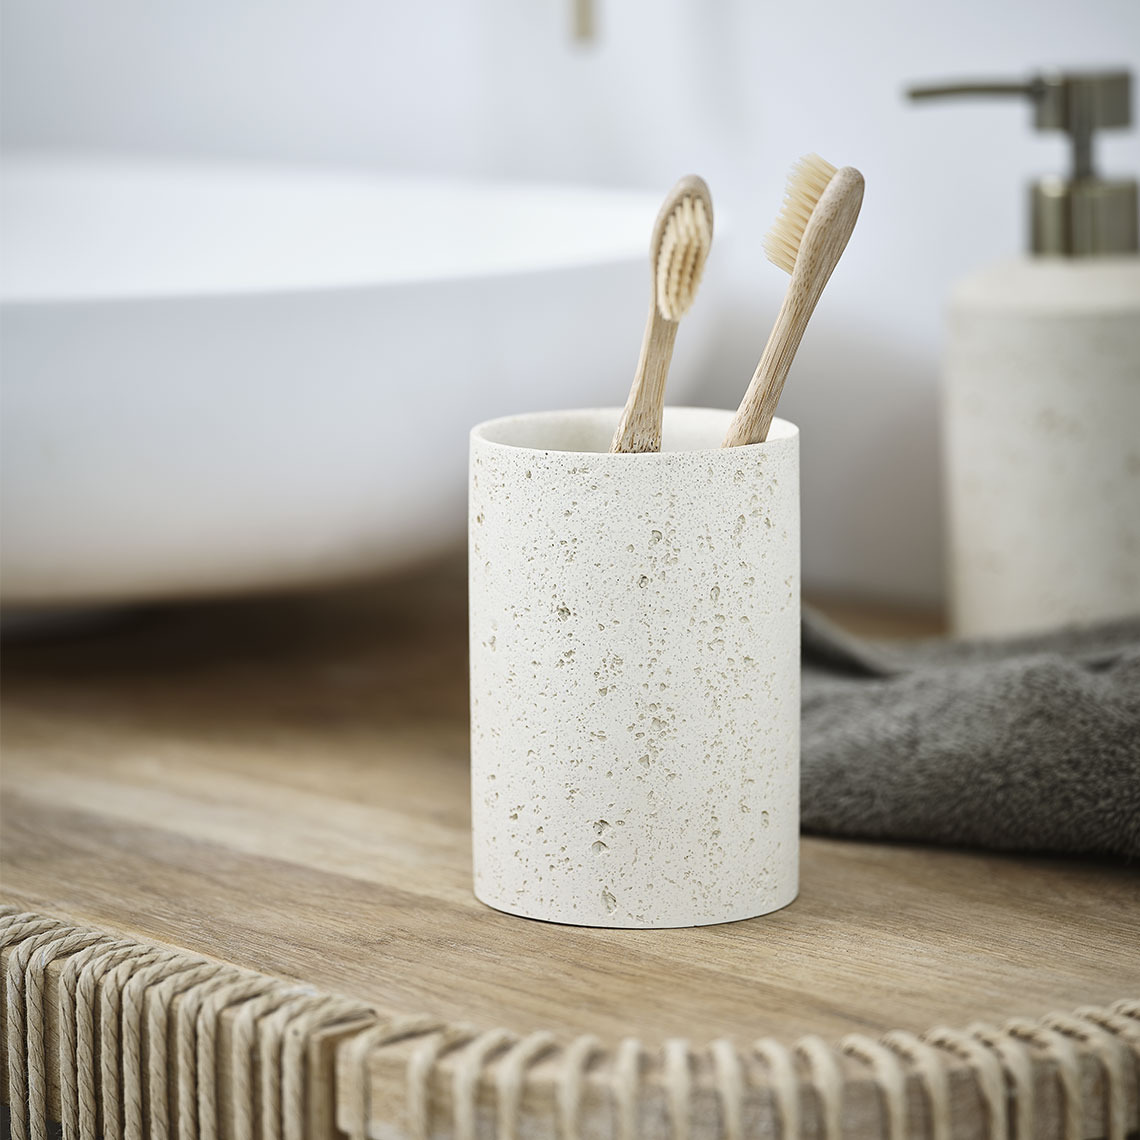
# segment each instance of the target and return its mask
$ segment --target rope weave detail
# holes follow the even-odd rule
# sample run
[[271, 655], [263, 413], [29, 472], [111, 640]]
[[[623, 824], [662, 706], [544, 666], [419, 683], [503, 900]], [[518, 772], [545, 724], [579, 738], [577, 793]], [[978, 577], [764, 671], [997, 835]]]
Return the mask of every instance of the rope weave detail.
[[[25, 971], [25, 996], [27, 1016], [28, 1118], [32, 1140], [47, 1140], [49, 1134], [48, 1121], [48, 1057], [44, 1031], [46, 1024], [44, 1003], [47, 966], [58, 958], [67, 956], [103, 941], [103, 935], [92, 932], [72, 932], [43, 946], [28, 964]], [[10, 1092], [10, 1097], [15, 1107], [16, 1099]]]
[[980, 1042], [962, 1032], [944, 1027], [939, 1027], [924, 1033], [924, 1039], [934, 1045], [951, 1053], [967, 1063], [974, 1072], [988, 1122], [988, 1140], [1008, 1140], [1005, 1077], [1000, 1061]]
[[1126, 1017], [1111, 1010], [1097, 1007], [1080, 1007], [1075, 1012], [1075, 1016], [1104, 1027], [1127, 1044], [1140, 1059], [1140, 1024], [1132, 1022]]
[[906, 1094], [906, 1077], [898, 1056], [888, 1047], [861, 1035], [847, 1035], [839, 1044], [843, 1052], [869, 1065], [879, 1092], [888, 1140], [905, 1140], [907, 1117]]
[[[1060, 1106], [1059, 1131], [1064, 1140], [1079, 1140], [1095, 1131], [1111, 1140], [1125, 1140], [1137, 1126], [1135, 1098], [1140, 1088], [1140, 999], [992, 1025], [976, 1021], [964, 1030], [938, 1027], [919, 1037], [896, 1029], [876, 1040], [854, 1033], [832, 1047], [816, 1036], [803, 1037], [793, 1048], [765, 1038], [743, 1050], [721, 1037], [696, 1055], [687, 1039], [667, 1039], [652, 1065], [642, 1041], [629, 1037], [612, 1049], [588, 1034], [563, 1043], [546, 1031], [521, 1037], [501, 1027], [478, 1031], [425, 1017], [380, 1018], [366, 1005], [198, 957], [0, 905], [0, 944], [5, 960], [0, 1006], [8, 1058], [7, 1078], [12, 1140], [47, 1140], [49, 1133], [48, 973], [55, 977], [61, 1123], [64, 1140], [216, 1140], [223, 1132], [237, 1140], [302, 1140], [333, 1135], [332, 1092], [314, 1100], [313, 1037], [323, 1034], [325, 1065], [336, 1051], [337, 1092], [352, 1140], [365, 1140], [390, 1123], [371, 1102], [377, 1051], [403, 1043], [406, 1119], [409, 1140], [433, 1140], [432, 1091], [450, 1092], [450, 1140], [517, 1140], [544, 1126], [529, 1105], [548, 1112], [551, 1137], [579, 1140], [596, 1132], [582, 1117], [584, 1098], [609, 1095], [613, 1140], [636, 1140], [648, 1120], [646, 1104], [662, 1103], [670, 1140], [745, 1140], [767, 1106], [778, 1140], [799, 1140], [811, 1110], [822, 1140], [842, 1140], [848, 1072], [858, 1063], [879, 1094], [883, 1140], [968, 1135], [951, 1095], [951, 1072], [971, 1073], [984, 1115], [983, 1140], [1031, 1140], [1053, 1103]], [[1036, 1099], [1051, 1081], [1057, 1099]], [[542, 1098], [527, 1100], [531, 1087], [545, 1089]], [[1101, 1089], [1089, 1104], [1083, 1088]]]
[[540, 1030], [517, 1042], [503, 1057], [497, 1066], [496, 1083], [497, 1117], [497, 1140], [516, 1140], [520, 1107], [525, 1088], [525, 1075], [528, 1066], [545, 1054], [553, 1047], [555, 1039], [552, 1033]]
[[[9, 958], [4, 987], [8, 1020], [8, 1080], [9, 1098], [13, 1106], [10, 1122], [13, 1140], [27, 1140], [31, 1105], [29, 1094], [31, 1056], [37, 1049], [42, 1052], [42, 1023], [33, 1027], [32, 1038], [28, 1034], [29, 1023], [26, 1001], [26, 975], [33, 953], [59, 940], [60, 928], [56, 925], [27, 935], [17, 943]], [[35, 928], [36, 923], [24, 923], [14, 928], [29, 931]]]
[[619, 1043], [613, 1070], [613, 1093], [615, 1105], [615, 1140], [637, 1140], [639, 1119], [639, 1097], [643, 1049], [640, 1041], [635, 1038], [625, 1038]]
[[1025, 1019], [1012, 1019], [1004, 1025], [1005, 1032], [1026, 1041], [1038, 1044], [1056, 1064], [1057, 1074], [1062, 1094], [1062, 1140], [1082, 1140], [1084, 1114], [1078, 1057], [1071, 1041], [1056, 1031]]
[[134, 977], [152, 977], [172, 962], [173, 954], [157, 952], [143, 957], [125, 960], [112, 969], [104, 978], [99, 999], [100, 1074], [102, 1085], [103, 1137], [107, 1140], [123, 1140], [123, 1119], [128, 1101], [137, 1101], [137, 1111], [141, 1116], [141, 1085], [127, 1091], [122, 1082], [121, 1068], [123, 1061], [120, 1049], [124, 990]]
[[[197, 1104], [197, 1135], [203, 1140], [216, 1140], [219, 1130], [217, 1095], [220, 1079], [217, 1058], [217, 1041], [224, 1011], [272, 992], [274, 986], [267, 978], [246, 976], [234, 980], [212, 992], [206, 997], [197, 1013], [195, 1030], [196, 1044]], [[240, 1091], [235, 1088], [235, 1096], [240, 1096]], [[185, 1140], [194, 1140], [192, 1134]]]
[[104, 979], [111, 976], [120, 965], [145, 966], [154, 960], [158, 954], [154, 950], [134, 944], [95, 958], [79, 975], [76, 991], [76, 1067], [78, 1091], [78, 1133], [80, 1140], [96, 1140], [104, 1134], [100, 1118], [117, 1122], [118, 1100], [117, 1053], [109, 1058], [114, 1068], [114, 1088], [100, 1096], [100, 1078], [106, 1074], [100, 1063], [103, 1054], [96, 1056], [96, 1046], [101, 1025], [99, 991]]
[[463, 1050], [454, 1070], [452, 1092], [453, 1125], [455, 1140], [477, 1140], [477, 1114], [479, 1085], [483, 1066], [493, 1055], [499, 1052], [512, 1041], [514, 1035], [504, 1029], [492, 1029], [476, 1036]]
[[440, 1059], [446, 1052], [464, 1044], [476, 1035], [470, 1027], [461, 1025], [442, 1029], [427, 1036], [413, 1048], [407, 1063], [406, 1076], [406, 1096], [410, 1131], [412, 1140], [429, 1140], [431, 1129], [431, 1080]]
[[[234, 1009], [226, 1097], [234, 1137], [253, 1140], [259, 1124], [265, 1140], [307, 1140], [310, 1095], [305, 1081], [308, 1034], [326, 1026], [374, 1021], [375, 1016], [365, 1004], [311, 991], [231, 966], [0, 905], [0, 948], [6, 953], [0, 1007], [8, 1056], [8, 1095], [12, 1140], [46, 1140], [50, 1135], [46, 990], [49, 971], [56, 976], [56, 1021], [62, 1134], [65, 1140], [192, 1140], [219, 1135], [218, 1042], [223, 1013]], [[177, 1073], [177, 1098], [170, 1084], [170, 1072]], [[261, 1016], [275, 1009], [283, 1016]]]
[[59, 1030], [59, 1043], [58, 1056], [60, 1075], [62, 1129], [64, 1140], [77, 1140], [79, 1133], [79, 1089], [78, 990], [79, 978], [91, 964], [108, 956], [130, 951], [135, 944], [122, 940], [111, 940], [94, 944], [67, 959], [59, 978], [57, 1004], [57, 1022]]
[[1128, 1058], [1126, 1049], [1103, 1028], [1080, 1017], [1053, 1012], [1042, 1019], [1045, 1026], [1085, 1044], [1097, 1058], [1103, 1068], [1105, 1079], [1105, 1110], [1108, 1140], [1125, 1140], [1127, 1129], [1127, 1108], [1125, 1096], [1125, 1071]]
[[689, 1140], [690, 1130], [690, 1110], [692, 1090], [692, 1079], [689, 1044], [687, 1040], [674, 1038], [666, 1041], [664, 1047], [664, 1077], [667, 1093], [667, 1102], [672, 1131], [672, 1140]]
[[745, 1081], [740, 1057], [735, 1046], [731, 1041], [722, 1038], [712, 1041], [710, 1047], [722, 1117], [722, 1132], [726, 1140], [744, 1140], [743, 1111]]
[[948, 1074], [938, 1050], [911, 1033], [894, 1029], [883, 1036], [882, 1043], [912, 1065], [923, 1092], [929, 1117], [929, 1130], [930, 1140], [950, 1140], [950, 1092]]
[[283, 1140], [307, 1140], [311, 1133], [309, 1113], [307, 1078], [315, 1083], [319, 1074], [307, 1074], [309, 1046], [315, 1034], [327, 1028], [356, 1025], [374, 1022], [376, 1016], [372, 1011], [349, 999], [327, 998], [322, 1005], [293, 1019], [286, 1028], [281, 1053], [281, 1115]]
[[368, 1137], [371, 1118], [371, 1079], [370, 1056], [377, 1048], [408, 1038], [434, 1032], [442, 1028], [438, 1020], [421, 1016], [399, 1018], [373, 1025], [349, 1040], [342, 1048], [338, 1056], [338, 1071], [343, 1069], [349, 1083], [348, 1101], [354, 1106], [354, 1116], [348, 1129], [351, 1140], [364, 1140]]
[[282, 1140], [283, 1128], [284, 1041], [289, 1028], [308, 1014], [320, 1013], [330, 1000], [319, 993], [292, 997], [271, 1014], [263, 1018], [257, 1028], [256, 1053], [260, 1084], [257, 1097], [251, 1092], [249, 1109], [251, 1121], [256, 1107], [260, 1107], [260, 1135], [263, 1140]]
[[796, 1051], [807, 1065], [813, 1090], [818, 1102], [821, 1128], [824, 1140], [842, 1140], [842, 1112], [843, 1078], [835, 1052], [818, 1036], [806, 1036], [797, 1042]]
[[272, 990], [242, 1004], [238, 1007], [231, 1024], [230, 1059], [234, 1117], [234, 1140], [254, 1140], [255, 1089], [254, 1070], [254, 1043], [258, 1036], [260, 1019], [277, 1011], [299, 996], [298, 990], [287, 991]]
[[174, 1109], [171, 1100], [168, 1077], [168, 1062], [171, 1031], [174, 1024], [171, 1018], [171, 1008], [176, 996], [183, 995], [216, 978], [224, 969], [219, 963], [206, 963], [188, 969], [163, 981], [150, 992], [146, 1012], [148, 1067], [149, 1128], [151, 1140], [169, 1140], [171, 1119]]
[[559, 1133], [562, 1140], [575, 1140], [580, 1134], [580, 1114], [584, 1079], [592, 1060], [602, 1049], [602, 1042], [594, 1035], [582, 1035], [573, 1040], [565, 1051], [556, 1089]]
[[126, 1140], [144, 1140], [144, 1107], [148, 1084], [144, 1053], [144, 1033], [146, 1029], [146, 1010], [148, 997], [167, 979], [176, 977], [197, 965], [196, 961], [174, 954], [170, 954], [152, 965], [132, 974], [123, 986], [121, 996], [121, 1054], [123, 1101], [123, 1134]]
[[983, 1023], [973, 1023], [967, 1030], [973, 1037], [993, 1051], [1004, 1071], [1008, 1087], [1012, 1092], [1012, 1111], [1009, 1130], [1012, 1140], [1034, 1140], [1036, 1087], [1032, 1057], [1024, 1043], [1016, 1038], [1005, 1034], [1002, 1030]]
[[773, 1100], [772, 1107], [778, 1121], [779, 1140], [797, 1140], [801, 1132], [800, 1087], [793, 1056], [787, 1047], [773, 1039], [759, 1039], [753, 1045], [753, 1050], [766, 1065]]

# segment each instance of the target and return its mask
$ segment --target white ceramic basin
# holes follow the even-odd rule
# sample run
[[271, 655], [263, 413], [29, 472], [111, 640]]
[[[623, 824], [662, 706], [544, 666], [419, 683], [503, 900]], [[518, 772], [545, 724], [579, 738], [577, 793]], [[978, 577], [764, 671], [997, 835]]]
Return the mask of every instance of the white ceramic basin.
[[68, 604], [165, 598], [295, 584], [363, 573], [406, 561], [461, 536], [468, 427], [479, 419], [518, 410], [622, 402], [635, 363], [649, 287], [646, 246], [658, 202], [654, 195], [551, 187], [426, 181], [216, 165], [8, 155], [3, 173], [2, 597], [6, 604]]

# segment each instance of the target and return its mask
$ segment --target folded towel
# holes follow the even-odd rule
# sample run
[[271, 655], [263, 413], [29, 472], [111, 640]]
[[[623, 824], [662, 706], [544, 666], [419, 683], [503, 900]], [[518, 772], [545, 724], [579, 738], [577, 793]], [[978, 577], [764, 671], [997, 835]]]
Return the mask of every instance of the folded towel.
[[804, 830], [824, 834], [973, 846], [1011, 850], [1140, 856], [1140, 618], [999, 642], [931, 641], [907, 645], [866, 642], [844, 632], [806, 608], [803, 619], [802, 814]]

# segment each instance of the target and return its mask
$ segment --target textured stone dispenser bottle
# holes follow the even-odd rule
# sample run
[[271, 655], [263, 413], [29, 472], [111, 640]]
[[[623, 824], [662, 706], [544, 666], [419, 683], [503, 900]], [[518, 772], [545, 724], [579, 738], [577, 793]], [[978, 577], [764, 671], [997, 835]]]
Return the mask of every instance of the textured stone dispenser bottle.
[[1071, 176], [1043, 178], [1031, 186], [1031, 257], [992, 266], [958, 283], [952, 295], [944, 390], [944, 438], [952, 607], [956, 632], [967, 635], [1005, 635], [1140, 613], [1140, 282], [1136, 180], [1097, 177], [1092, 152], [1094, 130], [1130, 125], [1130, 77], [1127, 72], [1046, 74], [1021, 83], [968, 83], [913, 89], [913, 97], [979, 94], [1029, 97], [1038, 129], [1067, 131], [1073, 148]]
[[473, 844], [476, 897], [505, 912], [558, 922], [609, 927], [671, 927], [718, 923], [763, 914], [791, 903], [798, 889], [799, 777], [799, 595], [798, 431], [777, 418], [765, 443], [728, 449], [719, 447], [732, 416], [727, 411], [666, 408], [662, 452], [614, 455], [607, 451], [620, 409], [543, 413], [489, 421], [471, 432], [469, 541]]

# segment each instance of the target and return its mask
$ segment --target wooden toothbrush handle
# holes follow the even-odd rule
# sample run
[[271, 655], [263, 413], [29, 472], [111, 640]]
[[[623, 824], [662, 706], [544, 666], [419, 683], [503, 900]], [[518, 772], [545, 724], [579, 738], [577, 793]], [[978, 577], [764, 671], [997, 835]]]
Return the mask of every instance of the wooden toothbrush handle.
[[794, 278], [785, 296], [771, 333], [747, 390], [731, 423], [722, 445], [728, 447], [763, 442], [766, 438], [783, 390], [784, 384], [808, 323], [822, 290], [814, 290], [814, 297], [795, 288]]
[[722, 446], [738, 446], [762, 442], [766, 439], [784, 384], [808, 323], [823, 292], [845, 249], [859, 215], [863, 196], [863, 177], [855, 168], [843, 167], [833, 176], [811, 216], [805, 229], [787, 290], [773, 329], [746, 393], [730, 426]]
[[610, 448], [610, 452], [647, 452], [660, 451], [665, 387], [679, 322], [663, 319], [654, 300], [647, 321], [634, 381]]

